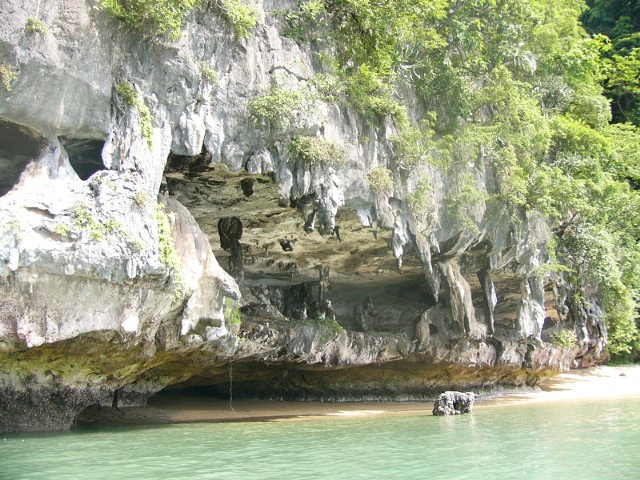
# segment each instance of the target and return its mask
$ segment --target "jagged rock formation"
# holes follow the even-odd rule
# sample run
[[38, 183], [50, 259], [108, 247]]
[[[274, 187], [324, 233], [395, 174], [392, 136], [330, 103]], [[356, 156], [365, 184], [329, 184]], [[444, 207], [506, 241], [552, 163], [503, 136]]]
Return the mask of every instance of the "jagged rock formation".
[[[317, 68], [311, 47], [304, 48], [282, 35], [276, 10], [288, 7], [289, 1], [261, 1], [263, 16], [253, 38], [236, 41], [222, 20], [209, 10], [193, 13], [179, 41], [153, 40], [122, 26], [90, 0], [4, 1], [0, 7], [0, 61], [19, 73], [11, 92], [0, 90], [0, 218], [0, 430], [65, 429], [86, 406], [138, 405], [165, 386], [211, 385], [222, 392], [228, 384], [228, 363], [234, 361], [234, 385], [239, 393], [277, 398], [341, 400], [431, 398], [444, 387], [484, 390], [499, 385], [533, 384], [547, 372], [598, 359], [607, 336], [596, 302], [591, 313], [574, 309], [565, 286], [540, 274], [537, 268], [545, 262], [546, 224], [533, 214], [517, 219], [481, 203], [461, 206], [479, 227], [471, 230], [445, 204], [446, 194], [460, 188], [460, 179], [426, 164], [420, 174], [433, 179], [428, 211], [416, 216], [404, 198], [417, 187], [417, 176], [398, 182], [393, 192], [375, 193], [365, 174], [388, 161], [393, 124], [369, 122], [347, 107], [316, 100], [309, 80]], [[256, 121], [247, 106], [273, 84], [308, 95], [292, 112], [286, 127]], [[345, 162], [309, 164], [292, 154], [287, 142], [298, 135], [322, 138], [341, 147]], [[577, 331], [579, 347], [557, 347], [547, 342], [550, 332], [568, 327]], [[492, 190], [492, 174], [488, 166], [473, 166], [470, 172], [480, 191]], [[125, 81], [150, 111], [151, 122], [116, 89]], [[28, 16], [42, 17], [49, 32], [28, 35], [24, 28]], [[239, 229], [220, 230], [221, 219], [238, 217]], [[216, 80], [204, 75], [204, 66], [219, 72]]]
[[448, 391], [439, 395], [434, 404], [433, 414], [434, 416], [447, 415], [456, 415], [460, 414], [471, 413], [471, 412], [475, 398], [474, 392], [468, 392], [464, 393], [455, 391]]

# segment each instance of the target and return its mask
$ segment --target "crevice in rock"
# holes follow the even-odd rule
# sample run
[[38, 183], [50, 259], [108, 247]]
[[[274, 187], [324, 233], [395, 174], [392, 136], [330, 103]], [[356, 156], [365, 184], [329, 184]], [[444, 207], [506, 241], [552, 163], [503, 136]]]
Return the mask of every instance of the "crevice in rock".
[[25, 169], [29, 162], [37, 158], [46, 145], [46, 140], [32, 130], [16, 123], [0, 120], [0, 196], [3, 196], [11, 190], [19, 180], [22, 173]]
[[82, 180], [86, 180], [92, 176], [96, 172], [107, 169], [102, 160], [102, 151], [105, 143], [104, 140], [66, 137], [60, 139], [68, 155], [70, 163], [77, 174]]
[[243, 277], [243, 263], [242, 248], [240, 242], [243, 231], [243, 225], [241, 220], [235, 216], [221, 218], [218, 222], [218, 232], [220, 239], [220, 244], [222, 248], [230, 253], [229, 264], [229, 268], [230, 272], [234, 278], [239, 279]]
[[204, 145], [203, 146], [200, 154], [193, 156], [183, 155], [179, 155], [172, 152], [169, 154], [166, 165], [165, 172], [184, 172], [195, 173], [207, 171], [212, 160], [212, 155], [206, 149]]

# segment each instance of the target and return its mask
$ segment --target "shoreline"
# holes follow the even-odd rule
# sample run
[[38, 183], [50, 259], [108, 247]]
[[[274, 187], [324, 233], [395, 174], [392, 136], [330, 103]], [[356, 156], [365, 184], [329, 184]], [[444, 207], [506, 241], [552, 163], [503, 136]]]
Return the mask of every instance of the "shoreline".
[[[297, 402], [241, 399], [231, 402], [198, 394], [188, 395], [178, 391], [164, 393], [151, 398], [147, 407], [126, 407], [119, 410], [103, 408], [83, 413], [78, 423], [80, 428], [96, 426], [172, 424], [181, 423], [202, 423], [272, 421], [294, 421], [314, 419], [347, 418], [381, 415], [416, 414], [431, 414], [434, 402], [359, 402], [347, 403]], [[595, 399], [633, 397], [640, 396], [640, 365], [601, 366], [561, 373], [543, 382], [537, 387], [528, 391], [501, 393], [495, 395], [478, 397], [474, 408], [557, 402], [577, 401]]]
[[493, 399], [488, 399], [478, 405], [507, 405], [527, 403], [543, 403], [622, 398], [640, 396], [640, 365], [624, 365], [622, 366], [598, 366], [580, 370], [573, 370], [561, 373], [542, 382], [535, 390], [524, 392], [517, 392], [507, 393]]

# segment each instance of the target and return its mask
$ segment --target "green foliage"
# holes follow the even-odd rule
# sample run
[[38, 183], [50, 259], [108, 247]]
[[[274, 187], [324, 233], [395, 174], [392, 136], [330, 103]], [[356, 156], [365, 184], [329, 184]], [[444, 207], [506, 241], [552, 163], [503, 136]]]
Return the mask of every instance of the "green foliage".
[[316, 74], [309, 80], [309, 84], [315, 89], [320, 99], [327, 102], [337, 102], [343, 98], [345, 91], [345, 86], [341, 79], [337, 75], [329, 74]]
[[299, 1], [297, 7], [284, 12], [284, 19], [287, 25], [283, 33], [287, 37], [292, 39], [300, 43], [307, 41], [307, 36], [310, 32], [310, 28], [321, 22], [317, 22], [326, 11], [323, 0]]
[[640, 187], [640, 150], [637, 145], [640, 145], [640, 128], [630, 124], [612, 124], [602, 132], [610, 143], [611, 151], [611, 155], [604, 167], [609, 172], [618, 180], [627, 180], [633, 185], [636, 190]]
[[59, 235], [64, 237], [68, 237], [71, 231], [71, 227], [67, 224], [63, 223], [57, 223], [54, 228], [54, 232]]
[[316, 329], [320, 331], [320, 341], [326, 341], [342, 334], [345, 330], [335, 319], [327, 317], [321, 318], [309, 318], [302, 320], [293, 320], [291, 325], [295, 328], [299, 328], [308, 327]]
[[[489, 200], [519, 219], [526, 210], [535, 210], [545, 218], [554, 234], [549, 269], [568, 278], [574, 286], [577, 302], [582, 292], [599, 291], [610, 335], [611, 353], [627, 352], [638, 340], [635, 311], [640, 293], [640, 203], [639, 111], [640, 99], [640, 16], [636, 1], [589, 0], [585, 21], [591, 32], [609, 36], [588, 37], [579, 21], [585, 6], [580, 0], [398, 0], [390, 3], [373, 0], [304, 0], [286, 14], [287, 34], [299, 42], [320, 45], [324, 53], [317, 58], [324, 73], [308, 82], [321, 100], [347, 103], [379, 126], [382, 119], [392, 119], [397, 132], [390, 139], [392, 158], [389, 168], [374, 169], [367, 177], [374, 193], [404, 191], [408, 207], [421, 222], [430, 208], [429, 182], [416, 182], [414, 176], [436, 167], [448, 178], [444, 209], [450, 221], [476, 232], [483, 203]], [[281, 115], [291, 122], [290, 110], [274, 108], [262, 117], [276, 120]], [[487, 180], [485, 193], [472, 172], [480, 172]], [[413, 119], [418, 112], [428, 112], [426, 119]], [[393, 179], [407, 183], [395, 188]], [[405, 105], [411, 106], [411, 123]], [[612, 117], [619, 125], [608, 126]]]
[[636, 47], [629, 53], [625, 55], [612, 55], [608, 64], [608, 74], [606, 82], [607, 92], [616, 107], [615, 111], [620, 122], [633, 122], [635, 125], [640, 126], [640, 48]]
[[15, 69], [8, 65], [4, 64], [0, 64], [0, 81], [7, 92], [13, 92], [13, 83], [18, 77], [18, 73]]
[[302, 92], [294, 90], [289, 90], [279, 86], [275, 85], [262, 95], [253, 99], [249, 103], [249, 108], [253, 116], [260, 121], [279, 129], [285, 129], [290, 126], [293, 114], [304, 106], [305, 96]]
[[570, 348], [576, 348], [578, 345], [577, 338], [576, 334], [574, 330], [569, 330], [565, 329], [559, 331], [552, 336], [551, 341], [552, 344], [557, 347]]
[[152, 116], [149, 107], [142, 101], [137, 105], [138, 112], [140, 116], [140, 126], [142, 137], [146, 139], [148, 147], [152, 149], [153, 141], [153, 127]]
[[[185, 19], [194, 9], [199, 8], [207, 3], [203, 0], [101, 0], [101, 7], [112, 15], [121, 20], [130, 27], [144, 32], [154, 36], [164, 36], [171, 40], [178, 40], [181, 36], [181, 30]], [[217, 7], [225, 21], [229, 24], [238, 38], [248, 38], [257, 23], [259, 12], [257, 5], [246, 3], [242, 0], [216, 0], [212, 3]]]
[[585, 12], [583, 20], [586, 26], [592, 31], [600, 32], [615, 39], [628, 36], [632, 32], [636, 32], [640, 30], [640, 6], [636, 0], [629, 1], [613, 0], [590, 0], [586, 2], [590, 8]]
[[20, 219], [16, 218], [11, 218], [6, 220], [0, 224], [0, 232], [4, 233], [8, 232], [14, 236], [16, 242], [20, 241], [22, 237], [21, 233], [24, 228]]
[[299, 160], [304, 164], [310, 166], [322, 164], [329, 166], [338, 166], [343, 165], [346, 161], [346, 153], [344, 149], [332, 142], [316, 136], [298, 136], [291, 139], [288, 145], [289, 152], [292, 157]]
[[240, 326], [241, 322], [241, 317], [240, 310], [236, 302], [232, 299], [228, 297], [224, 297], [224, 317], [227, 324], [230, 330], [237, 332]]
[[129, 106], [136, 109], [140, 118], [140, 127], [142, 136], [146, 139], [149, 148], [152, 148], [153, 140], [153, 127], [152, 116], [149, 108], [132, 85], [123, 81], [116, 87], [116, 91], [125, 103]]
[[640, 127], [640, 4], [635, 0], [630, 1], [608, 0], [592, 0], [588, 2], [590, 9], [585, 12], [583, 19], [587, 29], [599, 39], [600, 51], [603, 67], [605, 93], [612, 102], [613, 119], [617, 123], [630, 122]]
[[637, 210], [640, 205], [639, 194], [630, 190], [628, 184], [616, 181], [603, 171], [585, 170], [581, 175], [597, 175], [594, 179], [569, 179], [568, 190], [559, 192], [557, 202], [561, 207], [557, 210], [566, 214], [555, 231], [558, 236], [556, 255], [570, 270], [568, 278], [578, 291], [598, 284], [609, 332], [609, 351], [614, 354], [628, 353], [638, 338], [638, 330], [636, 324], [636, 301], [640, 287], [639, 255], [637, 241], [640, 224], [640, 217]]
[[104, 225], [96, 220], [88, 207], [80, 205], [77, 205], [72, 211], [75, 221], [76, 228], [88, 231], [93, 241], [99, 241], [103, 239], [106, 233]]
[[[85, 205], [79, 204], [74, 207], [71, 211], [74, 221], [74, 227], [79, 230], [88, 232], [92, 240], [97, 241], [103, 240], [107, 234], [118, 234], [122, 236], [126, 236], [122, 226], [119, 222], [111, 218], [106, 218], [103, 223], [96, 218], [89, 207]], [[55, 233], [64, 236], [69, 236], [72, 227], [63, 223], [58, 223], [54, 229]]]
[[162, 205], [158, 204], [156, 207], [155, 215], [158, 228], [158, 250], [160, 259], [165, 265], [171, 269], [178, 269], [179, 264], [180, 262], [174, 247], [172, 238], [170, 221]]
[[48, 27], [45, 24], [41, 19], [34, 17], [28, 17], [27, 21], [25, 25], [25, 33], [38, 33], [47, 34], [49, 31]]
[[118, 94], [126, 104], [133, 107], [137, 107], [140, 101], [138, 94], [134, 87], [130, 84], [126, 82], [122, 82], [116, 87], [116, 91]]
[[134, 195], [133, 199], [135, 204], [139, 207], [143, 207], [147, 205], [149, 201], [149, 198], [145, 191], [139, 191]]
[[182, 25], [185, 18], [192, 10], [202, 4], [203, 0], [101, 0], [101, 7], [112, 15], [121, 20], [131, 28], [147, 32], [154, 36], [165, 36], [171, 40], [176, 40], [180, 38]]
[[381, 74], [373, 68], [368, 63], [363, 63], [357, 70], [353, 70], [350, 75], [345, 78], [344, 82], [348, 100], [356, 108], [380, 118], [390, 117], [400, 126], [402, 127], [408, 124], [408, 115], [405, 106], [401, 104], [398, 100], [394, 98], [391, 92], [391, 87], [385, 80], [385, 76]]
[[390, 141], [393, 148], [395, 166], [400, 169], [411, 170], [417, 165], [427, 161], [434, 163], [438, 163], [437, 159], [441, 158], [438, 151], [438, 142], [434, 139], [435, 135], [433, 128], [435, 121], [435, 113], [432, 113], [432, 117], [427, 120], [423, 120], [419, 127], [408, 127], [401, 130], [400, 134], [391, 137]]
[[480, 117], [476, 122], [478, 128], [482, 127], [485, 131], [485, 136], [480, 140], [499, 157], [502, 149], [510, 149], [522, 161], [541, 159], [547, 154], [551, 139], [551, 135], [548, 118], [541, 109], [533, 85], [522, 81], [503, 64], [493, 69], [485, 86], [477, 91], [473, 106], [476, 111], [491, 111], [491, 116], [486, 120]]
[[121, 223], [111, 218], [109, 218], [104, 222], [103, 227], [104, 225], [104, 231], [107, 233], [118, 233], [124, 236], [125, 232]]
[[610, 103], [603, 95], [584, 93], [575, 95], [567, 110], [568, 115], [572, 118], [578, 119], [592, 128], [599, 130], [606, 128], [612, 118], [611, 113]]
[[635, 349], [638, 353], [638, 344], [640, 337], [637, 322], [636, 304], [632, 293], [622, 282], [617, 280], [613, 282], [608, 282], [603, 285], [602, 297], [604, 306], [606, 310], [606, 317], [609, 327], [608, 349], [611, 354], [616, 355], [629, 354]]
[[383, 166], [373, 168], [367, 175], [367, 180], [368, 180], [370, 189], [376, 194], [389, 194], [393, 191], [394, 185], [390, 170]]
[[429, 25], [428, 20], [434, 20], [446, 14], [445, 1], [401, 0], [394, 2], [376, 2], [365, 0], [332, 1], [310, 0], [300, 2], [299, 7], [288, 12], [286, 18], [288, 25], [287, 34], [301, 43], [306, 38], [319, 39], [328, 44], [327, 50], [335, 53], [336, 72], [342, 79], [348, 101], [363, 112], [378, 117], [392, 117], [398, 126], [406, 124], [407, 116], [405, 107], [401, 104], [393, 86], [394, 81], [398, 76], [398, 70], [406, 71], [403, 54], [405, 47], [419, 41], [421, 46], [429, 48], [441, 41], [434, 25]]
[[423, 178], [418, 183], [414, 191], [406, 194], [405, 197], [405, 201], [416, 218], [422, 218], [427, 213], [431, 213], [432, 207], [433, 207], [431, 199], [432, 189], [430, 182], [428, 178]]
[[528, 179], [526, 198], [526, 208], [540, 212], [553, 225], [560, 223], [567, 219], [579, 214], [586, 206], [580, 183], [566, 176], [559, 167], [542, 164], [536, 167]]
[[472, 232], [478, 232], [478, 226], [477, 221], [471, 215], [470, 209], [476, 206], [483, 204], [487, 199], [487, 194], [479, 189], [477, 180], [475, 176], [469, 172], [463, 171], [458, 171], [455, 175], [455, 181], [451, 188], [447, 191], [444, 201], [445, 207], [445, 211], [448, 217], [464, 228]]
[[555, 116], [553, 127], [554, 132], [553, 141], [553, 152], [558, 156], [573, 156], [585, 158], [607, 158], [610, 154], [609, 148], [610, 143], [602, 133], [579, 121], [573, 119], [568, 116]]
[[258, 7], [254, 4], [249, 5], [240, 0], [216, 0], [216, 4], [222, 13], [223, 17], [229, 24], [238, 38], [245, 39], [250, 37], [252, 31], [257, 23], [259, 12]]
[[211, 83], [216, 83], [218, 80], [218, 73], [215, 69], [211, 68], [207, 62], [201, 62], [200, 65], [201, 73], [202, 77]]
[[167, 268], [171, 275], [174, 299], [175, 302], [179, 300], [186, 294], [186, 287], [184, 283], [183, 272], [183, 264], [174, 246], [170, 220], [161, 204], [157, 204], [155, 212], [155, 216], [158, 230], [158, 252], [160, 260]]

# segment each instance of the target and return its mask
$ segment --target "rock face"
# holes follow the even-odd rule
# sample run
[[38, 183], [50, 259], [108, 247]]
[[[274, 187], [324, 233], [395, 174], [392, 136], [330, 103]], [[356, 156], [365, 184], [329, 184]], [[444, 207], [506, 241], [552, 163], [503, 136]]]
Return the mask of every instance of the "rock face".
[[[393, 124], [364, 118], [349, 107], [318, 99], [311, 78], [319, 72], [312, 46], [301, 46], [284, 36], [277, 12], [294, 4], [286, 0], [260, 2], [261, 18], [251, 38], [237, 41], [216, 11], [208, 8], [192, 13], [179, 40], [151, 39], [120, 24], [90, 0], [4, 0], [0, 6], [0, 62], [17, 72], [10, 90], [0, 91], [0, 431], [69, 428], [77, 414], [89, 405], [114, 406], [140, 405], [163, 387], [208, 385], [222, 393], [228, 391], [230, 361], [238, 393], [275, 398], [339, 400], [432, 398], [444, 388], [488, 390], [498, 384], [530, 385], [549, 372], [598, 360], [607, 338], [597, 301], [589, 311], [575, 307], [570, 285], [540, 273], [549, 234], [543, 221], [532, 214], [517, 219], [480, 201], [452, 212], [445, 199], [463, 187], [463, 179], [426, 164], [416, 176], [397, 180], [393, 192], [376, 194], [365, 174], [390, 160]], [[250, 101], [274, 89], [298, 93], [303, 100], [277, 123], [266, 122], [251, 113]], [[307, 163], [288, 146], [300, 136], [332, 143], [345, 161]], [[430, 178], [429, 207], [417, 214], [405, 199], [420, 188], [420, 178]], [[491, 192], [493, 174], [487, 165], [475, 164], [468, 173], [479, 191]], [[575, 347], [557, 347], [548, 342], [555, 331], [572, 330], [578, 335]], [[25, 32], [25, 24], [34, 14], [44, 21], [47, 32]], [[124, 83], [133, 89], [139, 103], [130, 105], [117, 88]]]
[[434, 416], [445, 415], [455, 415], [469, 413], [471, 412], [475, 398], [475, 394], [472, 392], [468, 392], [464, 393], [455, 391], [448, 391], [439, 395], [434, 404], [433, 414]]

